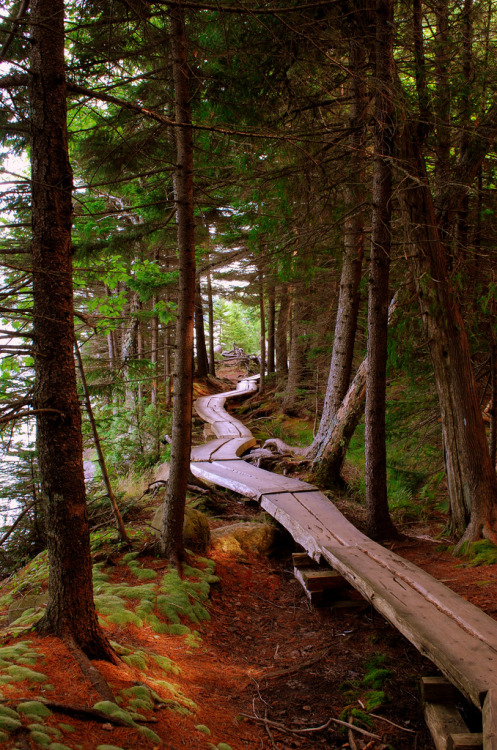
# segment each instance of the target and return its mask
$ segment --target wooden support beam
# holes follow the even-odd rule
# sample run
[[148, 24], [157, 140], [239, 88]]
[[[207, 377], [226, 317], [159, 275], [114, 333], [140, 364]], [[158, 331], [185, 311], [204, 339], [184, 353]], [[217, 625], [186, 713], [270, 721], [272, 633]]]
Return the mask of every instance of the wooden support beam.
[[451, 736], [470, 734], [469, 729], [458, 711], [453, 704], [439, 703], [427, 703], [425, 706], [425, 717], [426, 723], [431, 733], [436, 750], [449, 750], [449, 740]]
[[423, 700], [428, 703], [453, 703], [461, 697], [461, 693], [457, 689], [446, 677], [440, 676], [421, 677], [421, 688]]
[[494, 689], [490, 689], [487, 693], [484, 699], [482, 713], [483, 727], [483, 746], [484, 750], [497, 750], [497, 691]]

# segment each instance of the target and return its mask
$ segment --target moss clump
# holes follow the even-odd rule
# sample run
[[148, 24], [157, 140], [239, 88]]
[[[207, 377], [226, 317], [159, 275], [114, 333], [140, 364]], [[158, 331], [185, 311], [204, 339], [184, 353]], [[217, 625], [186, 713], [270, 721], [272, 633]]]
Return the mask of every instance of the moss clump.
[[34, 671], [26, 667], [15, 665], [13, 665], [9, 667], [8, 666], [7, 671], [12, 679], [17, 682], [18, 681], [27, 680], [33, 682], [39, 683], [46, 682], [47, 678], [44, 674]]
[[96, 750], [124, 750], [124, 749], [118, 746], [110, 745], [100, 745], [98, 746], [97, 746]]
[[114, 703], [110, 701], [101, 701], [93, 706], [94, 710], [98, 710], [112, 717], [120, 719], [131, 725], [134, 725], [134, 722], [130, 714], [126, 711], [118, 706]]
[[60, 743], [53, 743], [49, 745], [49, 750], [72, 750], [72, 748]]
[[22, 726], [22, 722], [15, 718], [10, 716], [0, 716], [0, 730], [8, 732], [12, 732], [18, 729]]
[[387, 701], [387, 697], [384, 691], [380, 690], [371, 690], [365, 695], [364, 702], [366, 711], [373, 711], [377, 709], [381, 706]]
[[497, 563], [497, 546], [488, 540], [485, 539], [469, 543], [467, 542], [462, 545], [455, 553], [461, 557], [465, 557], [469, 566], [491, 565]]
[[35, 730], [30, 732], [30, 736], [33, 741], [37, 744], [43, 747], [47, 747], [53, 742], [50, 736], [44, 732], [39, 731]]
[[59, 723], [58, 726], [63, 732], [67, 732], [71, 733], [75, 731], [75, 729], [72, 725], [64, 723]]
[[155, 654], [151, 654], [151, 658], [165, 671], [173, 674], [178, 675], [182, 672], [179, 667], [167, 657]]
[[121, 627], [125, 626], [126, 624], [131, 623], [141, 628], [143, 625], [143, 620], [134, 613], [129, 610], [124, 609], [118, 612], [114, 612], [113, 614], [109, 615], [107, 619], [112, 623]]
[[230, 746], [227, 744], [222, 742], [217, 744], [217, 750], [232, 750], [231, 746]]
[[138, 731], [144, 736], [151, 741], [158, 744], [161, 744], [161, 740], [159, 736], [149, 728], [144, 726], [138, 728]]
[[40, 718], [44, 718], [49, 716], [53, 713], [50, 709], [41, 702], [37, 701], [27, 701], [19, 704], [17, 707], [19, 713]]
[[130, 666], [136, 667], [138, 670], [145, 671], [147, 667], [148, 661], [146, 654], [142, 651], [137, 651], [133, 653], [122, 657], [123, 661]]
[[6, 706], [0, 705], [0, 717], [9, 717], [13, 719], [17, 719], [17, 721], [20, 717], [18, 711], [17, 711]]
[[0, 730], [0, 743], [3, 743], [11, 739], [9, 734], [5, 732]]
[[127, 698], [130, 698], [130, 705], [132, 701], [140, 701], [145, 704], [148, 709], [153, 709], [153, 704], [152, 693], [149, 688], [145, 686], [140, 685], [138, 686], [134, 686], [130, 688], [122, 690], [121, 694]]
[[195, 725], [195, 729], [204, 734], [207, 736], [211, 736], [211, 731], [207, 726], [202, 724], [197, 724], [199, 725]]

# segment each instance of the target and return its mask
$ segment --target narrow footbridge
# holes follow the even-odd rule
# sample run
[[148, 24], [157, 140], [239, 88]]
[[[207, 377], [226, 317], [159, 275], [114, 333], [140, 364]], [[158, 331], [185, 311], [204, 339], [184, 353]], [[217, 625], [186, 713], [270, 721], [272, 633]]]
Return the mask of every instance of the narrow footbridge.
[[424, 655], [430, 659], [462, 694], [483, 712], [483, 745], [485, 750], [497, 748], [497, 622], [418, 567], [371, 540], [354, 527], [316, 487], [296, 479], [275, 474], [248, 464], [239, 457], [256, 442], [251, 433], [243, 424], [224, 410], [225, 399], [239, 398], [257, 390], [256, 378], [241, 380], [235, 390], [197, 399], [195, 406], [198, 415], [212, 426], [216, 439], [192, 449], [191, 468], [194, 475], [259, 501], [261, 506], [282, 525], [316, 562], [325, 561], [354, 587]]

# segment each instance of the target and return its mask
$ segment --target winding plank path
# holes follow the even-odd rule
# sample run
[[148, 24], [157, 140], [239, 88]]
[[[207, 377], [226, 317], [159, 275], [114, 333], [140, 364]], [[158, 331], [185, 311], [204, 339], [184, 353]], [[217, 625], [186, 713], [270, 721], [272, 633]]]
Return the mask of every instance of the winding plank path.
[[195, 408], [199, 416], [212, 426], [216, 439], [192, 449], [191, 470], [194, 475], [259, 501], [262, 507], [292, 534], [293, 538], [318, 562], [324, 560], [351, 584], [424, 655], [428, 657], [465, 696], [483, 711], [483, 744], [485, 750], [497, 749], [497, 622], [418, 567], [366, 537], [347, 520], [326, 496], [311, 484], [260, 469], [245, 462], [240, 456], [256, 442], [251, 433], [241, 422], [224, 410], [225, 399], [239, 398], [257, 390], [256, 377], [240, 381], [235, 390], [196, 399]]

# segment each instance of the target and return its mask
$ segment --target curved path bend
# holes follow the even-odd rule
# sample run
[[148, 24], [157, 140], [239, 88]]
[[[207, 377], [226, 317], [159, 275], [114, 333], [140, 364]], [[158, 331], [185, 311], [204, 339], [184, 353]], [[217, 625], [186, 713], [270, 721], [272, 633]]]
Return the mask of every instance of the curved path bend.
[[325, 561], [351, 584], [423, 654], [433, 661], [454, 685], [484, 713], [484, 749], [497, 747], [497, 622], [415, 565], [371, 540], [354, 527], [314, 485], [257, 468], [239, 457], [256, 442], [251, 433], [241, 422], [224, 410], [225, 400], [245, 396], [257, 390], [257, 376], [240, 381], [235, 390], [196, 399], [195, 406], [198, 415], [212, 427], [217, 438], [192, 449], [191, 470], [194, 475], [241, 494], [258, 500], [263, 508], [291, 533], [293, 537], [315, 561]]

